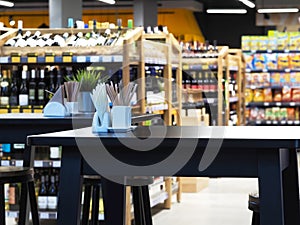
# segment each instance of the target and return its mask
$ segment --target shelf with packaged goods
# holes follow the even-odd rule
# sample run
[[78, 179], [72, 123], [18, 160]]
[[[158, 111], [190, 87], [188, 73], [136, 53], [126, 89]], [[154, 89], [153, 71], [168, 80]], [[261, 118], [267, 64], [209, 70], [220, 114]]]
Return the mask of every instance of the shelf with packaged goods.
[[[218, 46], [218, 54], [213, 53], [211, 57], [206, 53], [206, 57], [190, 58], [186, 57], [182, 59], [183, 65], [183, 70], [194, 79], [195, 75], [193, 74], [199, 72], [212, 71], [216, 73], [217, 87], [217, 91], [214, 93], [218, 103], [217, 114], [217, 125], [228, 125], [230, 120], [230, 110], [231, 104], [236, 104], [237, 112], [237, 118], [234, 123], [237, 125], [245, 124], [244, 116], [244, 99], [243, 95], [245, 84], [244, 61], [241, 49], [231, 49], [226, 46]], [[191, 102], [192, 97], [188, 97], [195, 93], [199, 98], [203, 94], [207, 98], [211, 98], [211, 93], [206, 91], [206, 87], [201, 93], [197, 88], [193, 90], [194, 84], [192, 83], [192, 89], [183, 89], [183, 96], [186, 96], [184, 103], [185, 108], [192, 108]], [[200, 106], [198, 97], [195, 102], [198, 108]], [[210, 88], [210, 83], [207, 84]], [[202, 98], [203, 101], [206, 98]]]
[[274, 125], [279, 126], [277, 125], [288, 126], [299, 126], [300, 122], [299, 120], [280, 120], [282, 121], [274, 120], [248, 120], [247, 123], [249, 125], [256, 125], [254, 126], [265, 125], [263, 126], [267, 125], [274, 126]]

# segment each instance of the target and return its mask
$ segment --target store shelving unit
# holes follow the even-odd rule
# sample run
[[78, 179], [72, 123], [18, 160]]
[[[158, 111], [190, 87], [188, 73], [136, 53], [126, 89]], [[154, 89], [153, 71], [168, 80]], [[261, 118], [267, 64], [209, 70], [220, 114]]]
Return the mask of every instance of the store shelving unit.
[[228, 96], [229, 101], [226, 105], [227, 110], [226, 111], [226, 115], [227, 121], [231, 121], [232, 125], [244, 125], [246, 124], [244, 115], [246, 110], [245, 105], [245, 95], [244, 97], [245, 89], [245, 64], [242, 53], [242, 49], [229, 49], [229, 53], [227, 57], [227, 71], [226, 71], [228, 83], [228, 87], [226, 90], [227, 92], [225, 96]]
[[[188, 96], [183, 102], [183, 109], [201, 108], [207, 105], [212, 109], [207, 111], [215, 111], [217, 115], [210, 115], [211, 117], [210, 125], [227, 125], [231, 115], [231, 105], [236, 104], [234, 113], [237, 115], [237, 121], [235, 125], [243, 124], [243, 89], [244, 85], [243, 84], [244, 80], [242, 52], [238, 49], [229, 49], [228, 46], [220, 46], [218, 49], [218, 53], [207, 53], [200, 57], [191, 57], [193, 58], [186, 57], [182, 59], [183, 65], [183, 69], [193, 80], [197, 80], [201, 75], [197, 75], [197, 73], [211, 71], [217, 75], [206, 84], [200, 83], [205, 86], [216, 85], [212, 92], [205, 87], [201, 89], [197, 88], [193, 88], [193, 83], [189, 84], [192, 88], [184, 88], [183, 91], [184, 95], [193, 97], [191, 102]], [[231, 90], [229, 86], [234, 86], [236, 90]], [[235, 72], [236, 76], [232, 76]], [[234, 91], [234, 95], [229, 95], [233, 93]], [[199, 79], [203, 79], [203, 76]], [[197, 81], [196, 82], [197, 87]]]
[[[181, 49], [172, 34], [148, 35], [143, 34], [144, 29], [140, 27], [132, 30], [124, 30], [121, 44], [116, 46], [77, 47], [59, 47], [55, 46], [51, 47], [28, 47], [20, 48], [3, 46], [6, 40], [16, 35], [17, 29], [10, 29], [0, 36], [0, 64], [5, 67], [9, 67], [13, 65], [28, 65], [32, 66], [45, 65], [80, 65], [84, 67], [88, 66], [94, 63], [98, 65], [105, 64], [113, 64], [122, 70], [122, 78], [124, 85], [130, 83], [130, 67], [137, 65], [139, 82], [137, 97], [139, 100], [137, 105], [133, 106], [135, 112], [143, 113], [161, 111], [166, 125], [174, 125], [172, 114], [176, 114], [175, 120], [176, 126], [181, 124], [180, 116], [181, 100], [181, 93], [176, 89], [176, 102], [173, 102], [172, 93], [172, 68], [176, 68], [176, 85], [181, 84]], [[163, 103], [163, 107], [147, 105], [146, 99], [145, 82], [145, 65], [158, 65], [164, 67], [164, 77], [166, 81], [164, 85], [165, 99]], [[178, 178], [176, 188], [172, 183], [171, 178], [167, 177], [164, 180], [164, 190], [158, 195], [152, 198], [152, 206], [164, 200], [166, 209], [171, 207], [171, 198], [173, 194], [177, 194], [178, 201], [180, 201], [180, 178]], [[88, 29], [81, 30], [79, 29], [39, 29], [42, 34], [49, 33], [61, 34], [66, 32], [71, 33], [83, 32], [84, 33], [92, 31]], [[34, 167], [60, 168], [60, 161], [42, 160], [35, 160]], [[2, 160], [0, 165], [22, 165], [22, 160]], [[56, 214], [52, 212], [48, 213], [40, 211], [42, 219], [56, 219]], [[164, 39], [164, 43], [151, 40], [157, 38]], [[16, 212], [7, 212], [7, 216], [16, 216]], [[7, 113], [13, 111], [8, 107], [2, 112]], [[28, 30], [35, 32], [37, 29], [23, 29], [24, 33]], [[33, 108], [27, 109], [33, 112]]]
[[246, 72], [247, 81], [246, 85], [247, 113], [247, 124], [250, 125], [299, 125], [299, 120], [300, 98], [298, 98], [298, 92], [300, 92], [300, 65], [299, 61], [300, 55], [300, 51], [286, 49], [288, 50], [270, 50], [244, 51], [244, 55], [246, 58], [247, 65]]

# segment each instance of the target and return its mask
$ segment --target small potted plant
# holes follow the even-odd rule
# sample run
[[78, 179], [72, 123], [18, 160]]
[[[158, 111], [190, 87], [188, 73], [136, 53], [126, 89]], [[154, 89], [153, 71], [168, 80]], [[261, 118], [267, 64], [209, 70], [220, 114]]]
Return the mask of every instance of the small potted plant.
[[108, 80], [109, 76], [102, 76], [100, 72], [93, 69], [80, 69], [82, 70], [78, 70], [76, 74], [71, 78], [66, 78], [67, 81], [77, 81], [81, 84], [80, 85], [78, 96], [78, 111], [81, 112], [90, 113], [95, 112], [95, 108], [91, 99], [90, 94], [95, 87], [96, 87], [98, 83], [104, 83]]

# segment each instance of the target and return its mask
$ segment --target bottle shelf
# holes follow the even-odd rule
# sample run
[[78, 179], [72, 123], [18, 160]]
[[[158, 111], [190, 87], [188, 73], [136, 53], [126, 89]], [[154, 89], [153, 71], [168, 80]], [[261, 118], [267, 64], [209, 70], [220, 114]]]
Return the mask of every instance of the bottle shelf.
[[300, 68], [295, 68], [293, 69], [287, 68], [283, 69], [245, 69], [245, 72], [250, 73], [264, 73], [262, 72], [266, 73], [264, 72], [275, 73], [285, 73], [296, 72], [300, 72]]
[[250, 102], [245, 105], [248, 107], [298, 107], [300, 106], [300, 102]]
[[60, 64], [63, 63], [119, 63], [123, 62], [123, 55], [107, 55], [103, 56], [95, 55], [86, 56], [80, 55], [82, 56], [54, 56], [50, 58], [48, 57], [50, 56], [39, 56], [35, 57], [19, 56], [20, 57], [12, 56], [4, 56], [0, 57], [0, 63], [3, 64], [12, 64], [17, 63], [28, 64], [39, 63], [37, 64], [54, 63]]
[[[57, 218], [57, 212], [52, 211], [54, 212], [41, 211], [43, 212], [39, 212], [39, 217], [42, 221], [43, 219], [47, 220], [51, 219], [56, 220]], [[13, 218], [18, 218], [19, 214], [19, 212], [17, 211], [6, 211], [6, 217]], [[31, 219], [31, 213], [29, 216], [29, 219]]]
[[[57, 160], [34, 160], [34, 167], [37, 168], [60, 168], [61, 166], [61, 161]], [[17, 160], [11, 159], [13, 160], [1, 160], [0, 162], [1, 166], [23, 166], [23, 160]]]
[[300, 53], [300, 50], [292, 50], [286, 49], [284, 50], [248, 50], [250, 51], [243, 50], [243, 53], [257, 53], [261, 54], [266, 53]]
[[247, 125], [299, 125], [300, 123], [300, 121], [298, 120], [293, 121], [291, 120], [283, 120], [279, 121], [273, 120], [249, 120], [248, 122], [247, 120]]

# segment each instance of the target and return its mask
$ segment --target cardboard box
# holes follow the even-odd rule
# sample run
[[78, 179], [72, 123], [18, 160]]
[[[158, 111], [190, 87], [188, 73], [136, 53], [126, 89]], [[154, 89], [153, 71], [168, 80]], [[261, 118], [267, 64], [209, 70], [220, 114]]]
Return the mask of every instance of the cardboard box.
[[209, 178], [203, 177], [181, 177], [182, 191], [184, 193], [194, 193], [199, 192], [208, 186], [209, 182]]

